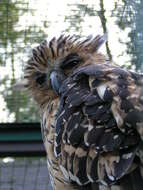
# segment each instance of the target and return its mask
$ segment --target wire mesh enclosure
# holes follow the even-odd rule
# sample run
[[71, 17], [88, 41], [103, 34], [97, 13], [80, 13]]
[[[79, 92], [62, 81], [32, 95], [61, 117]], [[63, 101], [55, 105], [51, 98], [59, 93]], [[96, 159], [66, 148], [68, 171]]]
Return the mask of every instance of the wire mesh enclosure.
[[0, 124], [0, 190], [25, 190], [29, 189], [34, 190], [50, 190], [51, 188], [48, 172], [46, 159], [46, 155], [44, 147], [42, 140], [40, 125], [39, 123], [20, 123], [6, 124], [2, 123], [4, 124]]
[[0, 189], [3, 190], [29, 190], [27, 189], [34, 190], [50, 190], [51, 188], [49, 177], [48, 173], [47, 168], [46, 158], [42, 157], [24, 157], [22, 158], [6, 158], [0, 159]]
[[[107, 33], [108, 37], [108, 41], [100, 51], [104, 52], [108, 57], [119, 65], [134, 70], [143, 71], [143, 56], [142, 52], [143, 46], [143, 25], [142, 21], [143, 15], [143, 0], [110, 0], [110, 2], [105, 0], [69, 0], [71, 1], [63, 0], [62, 1], [54, 0], [0, 0], [0, 123], [4, 124], [8, 123], [12, 123], [8, 130], [4, 129], [5, 125], [0, 125], [0, 153], [4, 155], [4, 157], [0, 159], [0, 190], [50, 190], [51, 188], [47, 169], [45, 152], [41, 154], [41, 151], [44, 151], [42, 147], [42, 140], [40, 132], [34, 127], [30, 130], [27, 126], [31, 123], [31, 126], [40, 121], [38, 109], [28, 92], [24, 91], [15, 91], [13, 86], [17, 81], [23, 77], [23, 73], [24, 65], [31, 53], [31, 49], [47, 38], [58, 36], [62, 33], [67, 33], [81, 35], [100, 34]], [[14, 132], [18, 129], [14, 129], [14, 127], [23, 122], [25, 126], [24, 130], [19, 130], [18, 135]], [[31, 154], [35, 147], [36, 157]], [[23, 146], [23, 151], [21, 157], [17, 157], [21, 151]], [[31, 133], [35, 134], [32, 140]], [[9, 158], [6, 156], [12, 156]]]

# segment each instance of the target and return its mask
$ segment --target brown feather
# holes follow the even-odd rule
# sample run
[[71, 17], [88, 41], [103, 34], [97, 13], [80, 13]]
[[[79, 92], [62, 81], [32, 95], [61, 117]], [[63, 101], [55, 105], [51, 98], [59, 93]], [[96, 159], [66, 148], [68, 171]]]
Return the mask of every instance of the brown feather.
[[[143, 82], [143, 75], [131, 72], [123, 69], [116, 65], [108, 63], [104, 55], [98, 53], [97, 50], [104, 41], [104, 37], [99, 35], [95, 37], [89, 36], [85, 39], [78, 36], [66, 36], [62, 35], [58, 39], [54, 38], [48, 42], [44, 41], [42, 44], [33, 50], [32, 58], [30, 58], [25, 69], [25, 77], [28, 81], [27, 86], [40, 108], [43, 138], [48, 157], [48, 166], [53, 186], [55, 190], [64, 189], [62, 190], [81, 189], [107, 189], [111, 190], [116, 189], [121, 189], [120, 182], [124, 180], [128, 174], [133, 173], [138, 164], [135, 159], [138, 157], [137, 151], [140, 142], [143, 137], [143, 92], [142, 88]], [[58, 72], [62, 72], [66, 77], [59, 88], [59, 95], [55, 93], [50, 82], [50, 75], [52, 71]]]

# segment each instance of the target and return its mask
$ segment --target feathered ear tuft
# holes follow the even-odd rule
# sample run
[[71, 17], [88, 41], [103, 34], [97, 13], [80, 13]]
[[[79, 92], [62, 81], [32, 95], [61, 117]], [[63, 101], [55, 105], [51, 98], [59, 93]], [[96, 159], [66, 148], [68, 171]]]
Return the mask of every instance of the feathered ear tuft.
[[81, 38], [83, 37], [79, 38], [79, 39], [76, 43], [75, 41], [75, 46], [73, 46], [73, 49], [76, 49], [77, 51], [81, 50], [82, 51], [86, 51], [90, 53], [94, 53], [94, 52], [98, 51], [98, 50], [101, 46], [103, 44], [107, 41], [107, 34], [102, 35], [104, 36], [98, 35], [94, 37], [95, 36], [91, 35], [88, 36], [84, 39]]
[[102, 36], [99, 35], [95, 37], [92, 41], [90, 52], [92, 53], [96, 51], [98, 51], [99, 48], [105, 43], [106, 43], [107, 39], [107, 33], [106, 33]]

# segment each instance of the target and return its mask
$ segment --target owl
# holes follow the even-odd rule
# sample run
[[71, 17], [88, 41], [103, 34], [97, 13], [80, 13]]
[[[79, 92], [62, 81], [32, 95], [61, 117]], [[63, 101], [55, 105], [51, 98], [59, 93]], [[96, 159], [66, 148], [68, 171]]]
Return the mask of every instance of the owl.
[[41, 125], [43, 140], [47, 154], [47, 158], [48, 168], [52, 185], [54, 190], [71, 190], [75, 189], [90, 190], [94, 190], [127, 189], [131, 184], [130, 178], [137, 175], [141, 177], [139, 173], [140, 162], [140, 146], [143, 136], [143, 75], [130, 71], [124, 69], [113, 63], [102, 54], [97, 51], [106, 40], [104, 35], [82, 37], [74, 35], [62, 35], [59, 37], [43, 42], [37, 47], [32, 50], [32, 55], [25, 66], [24, 75], [25, 87], [30, 91], [32, 96], [38, 105], [41, 118]]

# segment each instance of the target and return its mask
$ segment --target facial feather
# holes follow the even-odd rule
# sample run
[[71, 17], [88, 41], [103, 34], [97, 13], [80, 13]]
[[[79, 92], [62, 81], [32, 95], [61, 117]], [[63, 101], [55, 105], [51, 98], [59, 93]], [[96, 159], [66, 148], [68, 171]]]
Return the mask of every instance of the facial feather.
[[63, 73], [68, 77], [72, 73], [74, 69], [83, 65], [87, 65], [96, 62], [105, 62], [105, 57], [97, 52], [98, 48], [105, 42], [105, 36], [101, 36], [99, 35], [95, 37], [91, 36], [84, 38], [75, 35], [71, 36], [67, 36], [61, 35], [58, 39], [54, 38], [48, 42], [46, 41], [42, 42], [38, 47], [34, 48], [32, 52], [32, 56], [27, 63], [24, 73], [26, 74], [24, 76], [27, 81], [27, 87], [32, 93], [37, 103], [41, 106], [45, 105], [48, 101], [53, 99], [57, 97], [57, 93], [55, 93], [56, 89], [54, 91], [52, 87], [57, 88], [57, 80], [52, 81], [52, 85], [51, 82], [50, 76], [52, 72], [57, 72], [61, 79], [61, 83], [66, 78], [60, 75]]

